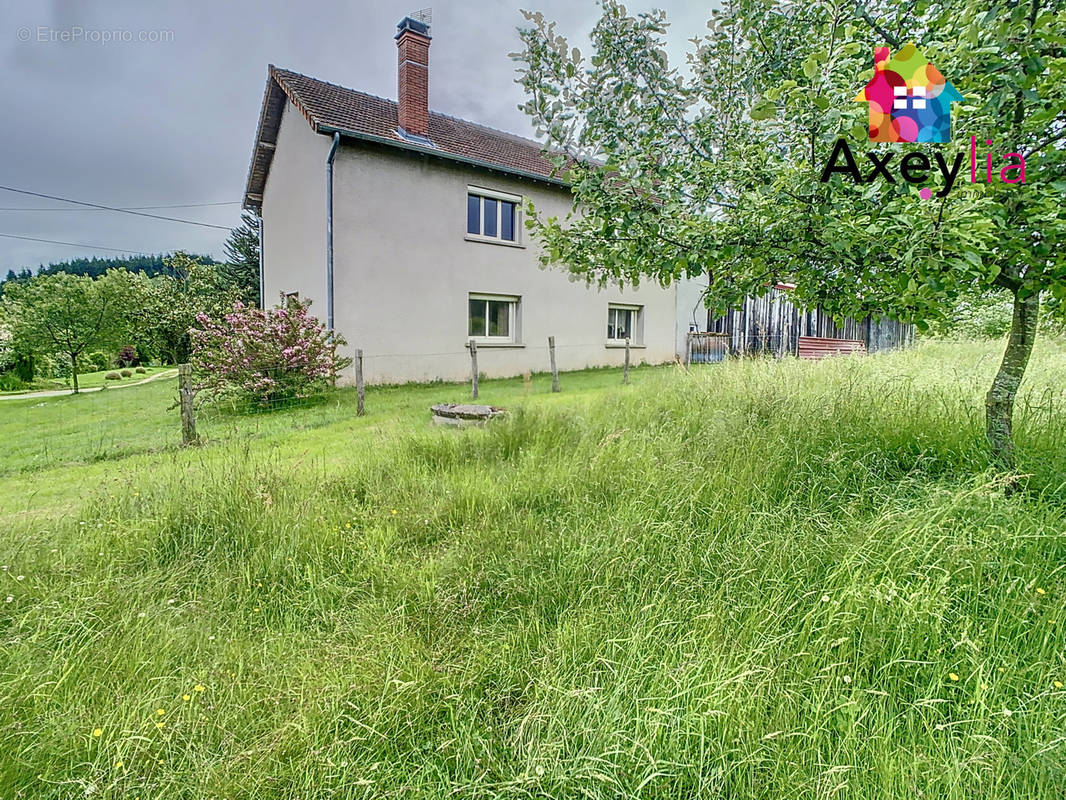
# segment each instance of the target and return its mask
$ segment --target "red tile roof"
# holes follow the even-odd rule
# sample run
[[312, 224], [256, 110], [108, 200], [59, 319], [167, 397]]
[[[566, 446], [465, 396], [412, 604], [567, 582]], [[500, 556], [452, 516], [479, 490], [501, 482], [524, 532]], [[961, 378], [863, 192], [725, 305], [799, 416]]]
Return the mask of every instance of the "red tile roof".
[[365, 140], [502, 171], [507, 173], [566, 186], [538, 142], [432, 111], [429, 116], [429, 142], [424, 142], [414, 137], [404, 138], [398, 131], [396, 102], [329, 83], [271, 65], [244, 200], [245, 207], [260, 208], [285, 102], [290, 100], [303, 115], [316, 133], [329, 134], [339, 132], [341, 136]]

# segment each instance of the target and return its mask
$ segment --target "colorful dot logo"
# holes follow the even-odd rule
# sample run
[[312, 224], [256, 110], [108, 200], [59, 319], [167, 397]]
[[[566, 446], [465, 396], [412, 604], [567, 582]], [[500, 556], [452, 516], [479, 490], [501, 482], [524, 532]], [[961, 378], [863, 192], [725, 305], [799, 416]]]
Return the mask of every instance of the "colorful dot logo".
[[908, 44], [892, 57], [888, 47], [875, 48], [875, 74], [854, 100], [869, 103], [869, 140], [877, 142], [932, 142], [941, 143], [950, 141], [951, 103], [963, 101], [963, 97], [925, 57], [913, 44]]

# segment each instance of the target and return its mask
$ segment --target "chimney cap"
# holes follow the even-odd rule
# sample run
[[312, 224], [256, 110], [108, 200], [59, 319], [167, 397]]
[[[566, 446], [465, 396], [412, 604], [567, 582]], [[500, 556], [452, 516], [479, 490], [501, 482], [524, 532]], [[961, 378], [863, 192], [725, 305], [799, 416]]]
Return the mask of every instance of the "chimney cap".
[[431, 38], [429, 31], [429, 25], [424, 22], [406, 15], [397, 26], [398, 32], [395, 38], [400, 38], [404, 33], [409, 32], [417, 34], [426, 38]]

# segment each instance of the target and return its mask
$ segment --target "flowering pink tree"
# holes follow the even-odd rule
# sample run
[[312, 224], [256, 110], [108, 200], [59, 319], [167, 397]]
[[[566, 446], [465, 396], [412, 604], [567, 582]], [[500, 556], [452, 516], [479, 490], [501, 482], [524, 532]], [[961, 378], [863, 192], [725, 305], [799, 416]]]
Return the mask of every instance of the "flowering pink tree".
[[199, 388], [213, 397], [234, 396], [264, 406], [313, 395], [333, 383], [338, 372], [351, 363], [351, 359], [338, 356], [337, 348], [345, 344], [342, 337], [328, 332], [320, 321], [309, 314], [310, 301], [282, 297], [282, 305], [265, 310], [249, 307], [239, 302], [219, 322], [202, 313], [195, 317], [200, 327], [190, 330], [193, 343], [193, 363], [201, 377]]

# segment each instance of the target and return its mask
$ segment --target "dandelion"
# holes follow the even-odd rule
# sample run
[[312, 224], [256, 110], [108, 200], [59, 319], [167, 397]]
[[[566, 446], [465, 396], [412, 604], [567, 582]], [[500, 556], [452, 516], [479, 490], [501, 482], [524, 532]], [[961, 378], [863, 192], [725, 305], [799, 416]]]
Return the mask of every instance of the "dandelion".
[[97, 728], [92, 731], [92, 736], [96, 738], [98, 738], [102, 736], [102, 732], [103, 732], [101, 728]]
[[198, 684], [193, 687], [195, 692], [201, 692], [205, 691], [205, 687], [201, 684]]
[[161, 729], [167, 724], [163, 721], [157, 721], [154, 725], [158, 728], [156, 729]]
[[986, 683], [982, 682], [979, 687], [983, 690], [987, 690], [990, 686]]
[[960, 680], [959, 675], [953, 672], [949, 673], [948, 677], [951, 681], [956, 682]]
[[186, 693], [187, 694], [183, 694], [182, 699], [187, 702], [191, 699], [191, 695]]
[[161, 716], [165, 714], [165, 710], [162, 708], [160, 708], [156, 710], [157, 715]]
[[117, 769], [121, 769], [124, 765], [124, 761], [120, 760], [115, 763], [115, 768]]
[[1037, 586], [1035, 590], [1038, 595], [1045, 595], [1046, 591], [1042, 588]]
[[1063, 688], [1063, 682], [1059, 680], [1054, 680], [1053, 684], [1056, 689], [1060, 689]]

